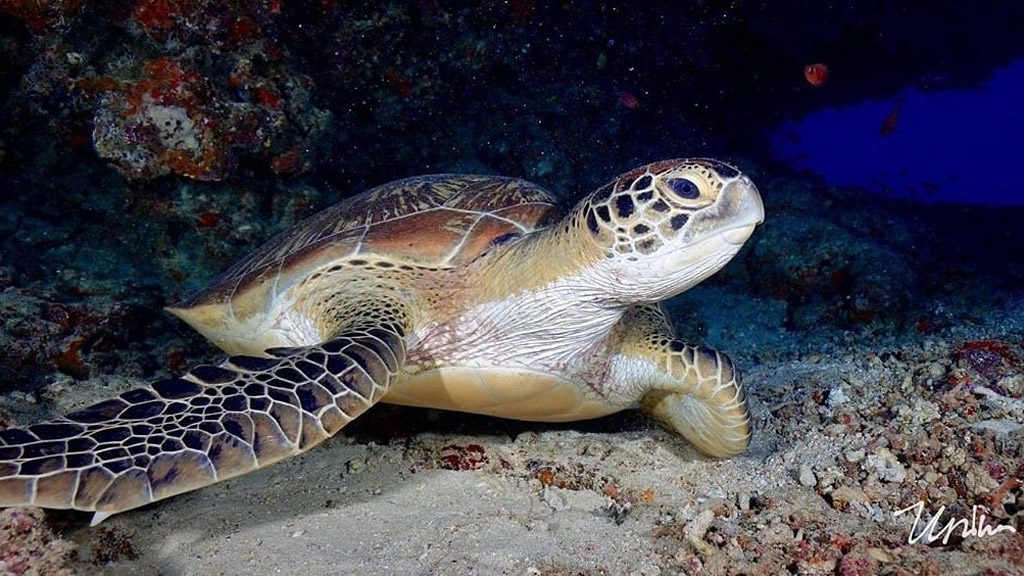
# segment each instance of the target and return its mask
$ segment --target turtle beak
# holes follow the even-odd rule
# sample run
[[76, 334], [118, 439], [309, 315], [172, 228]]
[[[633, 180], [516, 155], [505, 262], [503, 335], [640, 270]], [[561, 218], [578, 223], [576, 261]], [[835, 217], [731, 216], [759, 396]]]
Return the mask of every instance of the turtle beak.
[[764, 219], [764, 208], [759, 194], [753, 183], [745, 176], [740, 176], [727, 181], [712, 205], [694, 214], [686, 226], [687, 233], [691, 243], [712, 236], [720, 238], [732, 245], [741, 245], [748, 239], [755, 229]]
[[722, 206], [722, 212], [720, 216], [728, 219], [729, 223], [728, 228], [722, 234], [723, 238], [731, 244], [738, 245], [742, 244], [750, 237], [756, 226], [764, 222], [764, 209], [762, 200], [756, 187], [747, 176], [740, 176], [730, 182], [723, 188], [719, 202]]

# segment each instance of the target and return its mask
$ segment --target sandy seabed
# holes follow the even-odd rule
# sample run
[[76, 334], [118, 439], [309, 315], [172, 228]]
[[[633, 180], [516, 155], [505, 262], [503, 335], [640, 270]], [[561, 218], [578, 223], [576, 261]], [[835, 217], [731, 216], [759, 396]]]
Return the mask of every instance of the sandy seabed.
[[[117, 574], [721, 574], [1024, 574], [1024, 499], [1019, 482], [1024, 470], [1024, 365], [1020, 346], [1024, 305], [1012, 301], [980, 323], [955, 325], [943, 331], [876, 348], [862, 338], [813, 350], [786, 349], [784, 334], [752, 336], [737, 329], [716, 337], [734, 347], [746, 338], [761, 337], [756, 349], [729, 350], [744, 369], [756, 434], [748, 454], [724, 461], [703, 458], [678, 437], [637, 413], [624, 413], [596, 421], [556, 425], [511, 422], [462, 414], [379, 406], [336, 438], [303, 455], [246, 476], [110, 518], [97, 527], [87, 528], [84, 514], [7, 510], [0, 552], [24, 547], [30, 524], [34, 540], [25, 562], [4, 564], [9, 573], [52, 573], [56, 564], [78, 573]], [[55, 405], [62, 412], [145, 382], [125, 378], [95, 377], [62, 388]], [[984, 513], [990, 529], [1007, 526], [996, 535], [977, 536], [959, 526], [944, 545], [946, 523]], [[913, 535], [914, 511], [894, 514], [921, 501], [925, 512]], [[931, 546], [923, 523], [940, 512]]]

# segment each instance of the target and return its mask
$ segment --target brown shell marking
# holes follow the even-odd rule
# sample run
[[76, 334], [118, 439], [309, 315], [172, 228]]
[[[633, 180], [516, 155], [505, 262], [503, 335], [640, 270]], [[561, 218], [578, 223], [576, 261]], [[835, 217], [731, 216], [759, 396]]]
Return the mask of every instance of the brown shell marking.
[[[474, 175], [429, 175], [408, 178], [383, 185], [343, 201], [308, 218], [282, 233], [231, 267], [206, 288], [175, 307], [187, 308], [208, 304], [225, 303], [251, 288], [269, 282], [278, 282], [283, 277], [298, 278], [337, 259], [359, 255], [380, 255], [394, 260], [427, 267], [455, 266], [467, 263], [485, 251], [492, 241], [506, 234], [524, 234], [546, 225], [554, 215], [555, 196], [538, 186], [520, 179]], [[271, 298], [280, 291], [276, 289], [265, 295]]]

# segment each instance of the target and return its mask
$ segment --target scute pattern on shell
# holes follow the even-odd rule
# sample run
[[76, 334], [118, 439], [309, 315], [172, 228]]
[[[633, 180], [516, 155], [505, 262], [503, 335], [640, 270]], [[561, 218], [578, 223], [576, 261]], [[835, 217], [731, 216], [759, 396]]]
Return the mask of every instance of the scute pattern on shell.
[[[246, 286], [263, 280], [294, 264], [302, 264], [306, 255], [327, 244], [362, 246], [365, 240], [376, 239], [376, 247], [384, 249], [383, 255], [387, 255], [389, 234], [400, 235], [409, 231], [397, 221], [413, 216], [442, 211], [448, 216], [424, 219], [417, 234], [424, 247], [443, 233], [470, 234], [473, 223], [485, 214], [507, 221], [522, 232], [532, 231], [547, 224], [557, 200], [551, 193], [530, 182], [512, 178], [482, 175], [457, 175], [441, 174], [412, 177], [383, 185], [345, 200], [310, 217], [280, 234], [226, 271], [205, 289], [179, 305], [185, 307], [231, 297]], [[511, 210], [532, 205], [533, 209]]]

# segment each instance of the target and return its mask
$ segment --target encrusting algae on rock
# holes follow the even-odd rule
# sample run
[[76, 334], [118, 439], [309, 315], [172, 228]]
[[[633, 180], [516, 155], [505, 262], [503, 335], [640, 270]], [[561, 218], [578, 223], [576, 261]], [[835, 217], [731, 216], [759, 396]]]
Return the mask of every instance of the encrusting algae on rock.
[[57, 537], [46, 525], [42, 510], [35, 508], [13, 508], [0, 511], [0, 573], [15, 576], [71, 576], [75, 573], [70, 564], [76, 549], [71, 543]]

